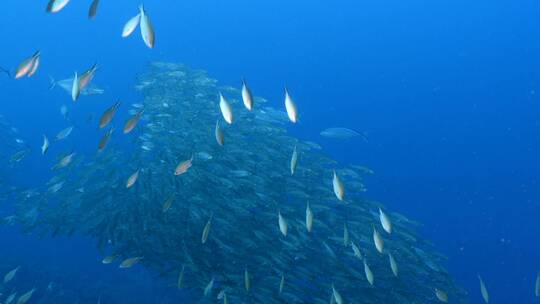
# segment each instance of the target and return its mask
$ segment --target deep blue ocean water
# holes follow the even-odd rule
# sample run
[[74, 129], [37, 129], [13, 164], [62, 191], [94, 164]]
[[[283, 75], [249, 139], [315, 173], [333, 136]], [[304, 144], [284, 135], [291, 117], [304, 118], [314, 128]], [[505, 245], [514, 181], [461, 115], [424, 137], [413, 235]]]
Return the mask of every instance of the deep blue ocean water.
[[[381, 201], [389, 208], [423, 223], [422, 235], [435, 243], [438, 250], [449, 257], [447, 267], [457, 283], [468, 291], [470, 303], [481, 303], [477, 275], [481, 274], [490, 292], [492, 303], [537, 303], [534, 293], [534, 281], [540, 268], [540, 249], [538, 219], [540, 212], [539, 170], [540, 136], [540, 2], [531, 0], [515, 1], [419, 1], [238, 1], [147, 0], [144, 4], [156, 28], [156, 47], [152, 50], [146, 48], [139, 37], [119, 38], [122, 26], [137, 10], [138, 2], [102, 0], [95, 21], [85, 18], [90, 1], [73, 0], [61, 13], [45, 14], [46, 1], [4, 0], [0, 11], [1, 67], [12, 69], [38, 49], [42, 51], [42, 63], [36, 77], [17, 82], [0, 74], [1, 111], [37, 151], [43, 132], [51, 136], [66, 126], [59, 113], [61, 104], [68, 104], [75, 125], [85, 125], [89, 113], [100, 111], [118, 98], [127, 103], [139, 101], [133, 87], [137, 74], [143, 72], [148, 63], [155, 60], [180, 62], [206, 70], [222, 84], [240, 87], [240, 79], [246, 76], [255, 95], [267, 98], [274, 107], [282, 108], [284, 85], [293, 92], [300, 110], [300, 123], [289, 129], [292, 135], [321, 143], [327, 153], [340, 162], [367, 165], [377, 173], [366, 181], [369, 197]], [[80, 237], [39, 239], [21, 233], [17, 227], [2, 227], [0, 231], [3, 242], [1, 258], [14, 264], [30, 265], [63, 278], [65, 284], [79, 290], [77, 278], [87, 277], [118, 285], [122, 292], [157, 302], [158, 294], [174, 292], [140, 266], [127, 273], [103, 268], [92, 240]], [[57, 89], [49, 92], [49, 75], [57, 79], [70, 78], [74, 71], [83, 71], [95, 62], [99, 63], [100, 69], [94, 82], [108, 90], [104, 96], [87, 98], [74, 107], [68, 95]], [[34, 152], [11, 178], [13, 183], [31, 185], [43, 183], [51, 173], [39, 169], [54, 164], [51, 152], [45, 165], [40, 155]], [[73, 148], [93, 150], [99, 136], [90, 128], [75, 128], [70, 141], [51, 148], [54, 154]], [[369, 132], [369, 143], [358, 140], [341, 141], [321, 138], [318, 132], [334, 125]], [[100, 291], [86, 291], [96, 299], [83, 298], [80, 303], [95, 303]]]

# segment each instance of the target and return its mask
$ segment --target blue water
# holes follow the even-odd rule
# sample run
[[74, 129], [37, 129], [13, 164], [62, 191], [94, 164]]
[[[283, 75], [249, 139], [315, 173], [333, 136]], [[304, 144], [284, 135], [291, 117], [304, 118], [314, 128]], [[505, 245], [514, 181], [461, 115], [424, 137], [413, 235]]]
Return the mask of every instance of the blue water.
[[[540, 2], [531, 0], [515, 1], [447, 1], [394, 0], [372, 1], [288, 1], [148, 0], [144, 3], [156, 29], [156, 47], [152, 50], [146, 48], [137, 34], [127, 39], [120, 39], [121, 26], [137, 12], [138, 2], [123, 0], [101, 2], [97, 18], [91, 21], [85, 18], [90, 1], [72, 1], [61, 13], [45, 14], [46, 1], [4, 0], [0, 12], [1, 66], [13, 70], [20, 61], [39, 49], [42, 53], [42, 65], [34, 78], [15, 81], [0, 75], [1, 113], [17, 126], [32, 147], [40, 147], [43, 132], [51, 137], [66, 126], [59, 113], [61, 104], [68, 104], [74, 124], [84, 126], [90, 112], [98, 113], [118, 98], [128, 103], [139, 101], [133, 90], [136, 76], [153, 60], [181, 62], [206, 70], [223, 84], [239, 87], [241, 77], [247, 78], [255, 95], [264, 96], [274, 107], [282, 107], [283, 87], [288, 85], [300, 109], [300, 123], [289, 129], [293, 135], [321, 143], [327, 153], [340, 162], [367, 165], [377, 173], [366, 182], [369, 196], [382, 202], [389, 208], [424, 223], [421, 233], [449, 258], [447, 265], [456, 282], [468, 291], [470, 303], [481, 303], [477, 274], [481, 274], [490, 292], [492, 303], [537, 303], [534, 294], [534, 281], [540, 268], [539, 216], [540, 94]], [[1, 228], [3, 246], [2, 259], [64, 273], [65, 277], [78, 278], [78, 274], [127, 288], [126, 292], [159, 301], [150, 295], [162, 292], [163, 284], [126, 284], [126, 277], [138, 276], [145, 282], [156, 282], [156, 274], [148, 273], [141, 267], [135, 268], [129, 275], [101, 268], [101, 256], [94, 248], [92, 241], [81, 237], [37, 240], [12, 228]], [[74, 106], [66, 92], [56, 89], [50, 92], [48, 74], [60, 80], [90, 66], [97, 61], [101, 67], [94, 82], [107, 90], [106, 95], [82, 99]], [[71, 136], [72, 141], [51, 148], [47, 166], [54, 163], [53, 156], [75, 147], [93, 152], [99, 135], [91, 127], [79, 127]], [[11, 178], [14, 183], [37, 185], [49, 178], [41, 157], [34, 153]], [[360, 140], [340, 141], [319, 138], [322, 128], [341, 126], [369, 132], [369, 144]]]

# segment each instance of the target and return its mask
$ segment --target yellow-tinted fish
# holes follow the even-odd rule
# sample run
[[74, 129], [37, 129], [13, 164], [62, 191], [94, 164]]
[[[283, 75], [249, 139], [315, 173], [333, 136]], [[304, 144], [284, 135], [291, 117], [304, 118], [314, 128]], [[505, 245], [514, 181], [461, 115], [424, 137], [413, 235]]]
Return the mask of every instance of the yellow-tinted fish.
[[279, 228], [283, 236], [287, 236], [288, 229], [288, 225], [286, 220], [285, 219], [281, 214], [279, 211], [278, 216]]
[[141, 15], [139, 14], [137, 14], [137, 15], [129, 19], [126, 23], [123, 28], [122, 35], [120, 35], [124, 38], [125, 38], [131, 35], [139, 24]]
[[48, 3], [46, 10], [47, 12], [52, 13], [56, 13], [60, 11], [68, 4], [70, 0], [50, 0]]
[[24, 304], [28, 302], [31, 298], [34, 292], [35, 292], [35, 288], [34, 288], [29, 291], [25, 293], [18, 298], [17, 304]]
[[445, 303], [448, 303], [448, 296], [446, 292], [439, 289], [435, 289], [435, 294], [438, 300]]
[[126, 121], [125, 125], [124, 126], [123, 133], [126, 134], [130, 133], [136, 126], [138, 123], [144, 112], [144, 109], [142, 109]]
[[140, 5], [139, 9], [140, 13], [140, 27], [142, 38], [148, 48], [153, 48], [155, 44], [155, 36], [154, 29], [149, 17], [148, 16], [145, 11], [143, 5]]
[[291, 175], [294, 175], [297, 165], [298, 161], [298, 156], [297, 147], [295, 146], [293, 150], [293, 151], [290, 162], [290, 167]]
[[307, 203], [306, 212], [306, 218], [305, 223], [307, 231], [310, 232], [312, 231], [313, 223], [313, 213], [310, 207], [309, 203]]
[[370, 285], [373, 285], [374, 281], [374, 276], [370, 268], [365, 259], [364, 260], [364, 269], [366, 278]]
[[285, 89], [285, 103], [286, 111], [291, 122], [295, 123], [298, 121], [298, 117], [297, 108], [289, 93], [287, 89]]
[[110, 264], [115, 261], [118, 257], [118, 255], [110, 255], [103, 258], [102, 263], [105, 264]]
[[210, 232], [212, 220], [212, 216], [211, 216], [205, 225], [203, 229], [202, 236], [201, 235], [201, 240], [202, 244], [204, 244], [206, 243]]
[[225, 145], [224, 144], [224, 134], [219, 124], [219, 119], [216, 123], [215, 132], [215, 136], [217, 143], [221, 146]]
[[95, 18], [99, 4], [99, 0], [93, 0], [89, 8], [88, 16], [90, 20], [91, 19]]
[[249, 111], [252, 111], [253, 107], [253, 97], [251, 91], [248, 87], [245, 81], [245, 79], [242, 79], [242, 99], [245, 106]]
[[162, 207], [162, 211], [165, 212], [167, 212], [171, 207], [174, 200], [174, 196], [172, 195], [163, 203]]
[[102, 115], [100, 119], [99, 126], [99, 128], [103, 128], [107, 126], [112, 120], [120, 105], [121, 104], [119, 100], [118, 102], [117, 102], [106, 110]]
[[108, 143], [113, 132], [114, 132], [114, 128], [110, 128], [102, 137], [99, 142], [98, 147], [98, 151], [100, 152], [104, 150]]
[[83, 91], [93, 79], [98, 68], [97, 64], [94, 64], [94, 65], [82, 74], [81, 75], [79, 78], [79, 87], [80, 91]]
[[6, 274], [4, 277], [4, 284], [7, 283], [12, 280], [15, 276], [20, 267], [20, 266], [17, 267], [7, 273]]
[[180, 162], [177, 166], [174, 173], [177, 177], [178, 176], [187, 172], [190, 167], [191, 169], [193, 159], [193, 155], [190, 159]]
[[480, 286], [480, 289], [482, 297], [485, 302], [485, 303], [489, 303], [489, 295], [486, 287], [480, 275], [478, 275], [479, 282]]
[[131, 257], [133, 258], [128, 258], [122, 261], [120, 265], [119, 264], [119, 268], [129, 268], [131, 267], [140, 261], [144, 257]]
[[338, 200], [343, 201], [344, 197], [344, 192], [345, 192], [343, 183], [342, 182], [338, 176], [335, 170], [333, 172], [333, 189], [335, 194], [338, 199]]
[[378, 232], [374, 226], [373, 229], [373, 238], [375, 245], [376, 248], [379, 253], [383, 253], [384, 247], [384, 242], [381, 236]]
[[393, 273], [395, 277], [398, 277], [399, 272], [397, 264], [394, 258], [391, 253], [388, 253], [390, 266], [391, 266], [392, 273]]
[[227, 101], [223, 96], [221, 92], [219, 94], [220, 101], [219, 104], [222, 115], [224, 119], [228, 124], [232, 124], [234, 119], [232, 109], [230, 105]]
[[129, 188], [133, 186], [137, 180], [139, 176], [140, 169], [139, 169], [136, 171], [131, 175], [129, 177], [126, 183], [126, 188]]
[[[26, 76], [30, 77], [32, 75], [29, 75], [30, 71], [34, 71], [36, 70], [39, 63], [40, 51], [36, 51], [31, 57], [25, 59], [25, 60], [20, 63], [16, 70], [15, 75], [15, 79], [18, 79], [23, 77]], [[37, 62], [38, 64], [35, 63]]]
[[379, 216], [381, 224], [383, 228], [387, 233], [391, 234], [392, 230], [392, 224], [390, 219], [379, 207]]

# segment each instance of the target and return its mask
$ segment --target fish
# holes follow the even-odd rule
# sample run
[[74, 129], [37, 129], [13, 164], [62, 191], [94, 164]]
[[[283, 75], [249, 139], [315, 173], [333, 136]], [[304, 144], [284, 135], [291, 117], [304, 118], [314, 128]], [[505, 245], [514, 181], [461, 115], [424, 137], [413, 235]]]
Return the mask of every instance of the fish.
[[382, 254], [384, 249], [384, 242], [381, 236], [374, 226], [373, 229], [373, 238], [375, 246], [378, 252]]
[[394, 258], [391, 253], [388, 253], [389, 261], [391, 268], [392, 272], [396, 278], [397, 277], [398, 277], [399, 270], [396, 262]]
[[367, 134], [364, 132], [358, 132], [354, 130], [346, 128], [340, 127], [331, 127], [333, 128], [328, 128], [320, 132], [320, 136], [327, 138], [338, 139], [349, 139], [355, 137], [360, 137], [365, 141], [367, 142]]
[[[15, 79], [19, 79], [25, 76], [31, 77], [34, 74], [39, 64], [40, 52], [38, 49], [31, 57], [27, 58], [20, 63], [15, 72]], [[31, 70], [34, 73], [30, 74]]]
[[105, 257], [104, 259], [103, 257], [102, 264], [110, 264], [114, 262], [119, 256], [120, 255], [115, 254], [114, 255], [110, 255]]
[[365, 276], [370, 285], [373, 285], [374, 283], [374, 277], [373, 273], [371, 269], [367, 263], [365, 259], [363, 260]]
[[483, 299], [485, 303], [489, 303], [489, 294], [485, 285], [480, 275], [478, 275], [478, 276], [480, 287], [481, 294]]
[[291, 175], [295, 175], [293, 174], [295, 173], [298, 161], [298, 156], [297, 147], [295, 146], [293, 150], [293, 151], [290, 162], [290, 169]]
[[344, 304], [343, 299], [339, 292], [338, 292], [333, 284], [332, 285], [332, 295], [334, 299], [334, 301], [338, 304]]
[[28, 302], [31, 298], [34, 292], [35, 292], [35, 288], [34, 288], [20, 296], [17, 301], [17, 304], [24, 304]]
[[385, 231], [389, 234], [393, 233], [392, 232], [392, 224], [390, 219], [379, 207], [379, 218], [382, 226]]
[[122, 102], [118, 101], [106, 110], [103, 113], [100, 119], [99, 126], [99, 128], [103, 128], [107, 126], [112, 120], [114, 116], [121, 104], [121, 103]]
[[221, 92], [219, 94], [219, 100], [220, 98], [219, 104], [222, 115], [224, 119], [228, 124], [232, 124], [234, 119], [232, 109], [230, 105], [227, 101], [223, 96]]
[[177, 281], [177, 289], [182, 289], [183, 287], [183, 280], [185, 269], [185, 265], [182, 265], [181, 271], [179, 273]]
[[311, 232], [313, 227], [313, 214], [308, 201], [306, 208], [306, 217], [305, 222], [306, 228], [308, 232]]
[[79, 77], [79, 92], [83, 90], [88, 86], [95, 76], [96, 72], [98, 68], [97, 64], [94, 64]]
[[75, 155], [76, 154], [72, 152], [72, 153], [66, 155], [59, 160], [59, 162], [51, 169], [55, 170], [67, 167], [72, 162], [73, 158]]
[[51, 13], [56, 13], [62, 10], [70, 1], [71, 0], [49, 0], [46, 10], [46, 12]]
[[46, 135], [43, 135], [43, 143], [41, 147], [41, 151], [42, 155], [45, 155], [49, 148], [49, 141]]
[[103, 135], [98, 144], [98, 152], [100, 152], [104, 150], [108, 143], [113, 132], [114, 132], [114, 128], [112, 127]]
[[20, 266], [17, 266], [17, 267], [8, 272], [4, 277], [4, 284], [5, 284], [11, 281], [15, 276], [17, 272], [20, 268]]
[[193, 160], [193, 155], [190, 159], [186, 160], [183, 161], [178, 164], [175, 170], [174, 175], [178, 176], [183, 174], [187, 172], [189, 168], [191, 168]]
[[99, 0], [93, 0], [89, 8], [88, 14], [88, 18], [90, 19], [94, 19], [96, 16], [99, 4]]
[[125, 124], [123, 129], [123, 133], [126, 134], [130, 133], [136, 126], [141, 118], [144, 112], [144, 109], [139, 110], [137, 113], [127, 120]]
[[130, 268], [139, 262], [139, 261], [143, 259], [143, 257], [132, 257], [130, 258], [126, 258], [128, 259], [123, 260], [119, 266], [119, 268]]
[[344, 223], [343, 238], [343, 245], [346, 247], [348, 247], [350, 241], [350, 237], [348, 228], [346, 223]]
[[224, 146], [224, 134], [219, 124], [219, 119], [216, 123], [215, 130], [215, 137], [218, 144], [218, 145], [223, 146]]
[[71, 96], [73, 101], [75, 101], [79, 98], [80, 94], [80, 89], [79, 80], [77, 72], [76, 71], [73, 80], [73, 82], [71, 92]]
[[139, 176], [140, 168], [130, 175], [126, 182], [126, 188], [130, 188], [134, 185], [137, 180]]
[[67, 118], [67, 116], [68, 110], [66, 105], [62, 105], [60, 109], [60, 111], [61, 115], [65, 118]]
[[449, 300], [447, 293], [444, 291], [439, 289], [435, 289], [435, 294], [438, 300], [445, 303], [448, 303], [448, 298]]
[[211, 227], [212, 219], [212, 215], [208, 220], [203, 229], [201, 239], [201, 243], [204, 244], [207, 242]]
[[253, 97], [251, 91], [248, 87], [245, 81], [245, 79], [242, 79], [242, 91], [241, 89], [242, 98], [244, 105], [248, 111], [252, 111], [253, 109]]
[[171, 207], [174, 200], [174, 196], [172, 195], [163, 203], [162, 208], [162, 212], [167, 212]]
[[210, 296], [213, 288], [214, 282], [214, 278], [212, 278], [209, 283], [208, 283], [204, 289], [204, 293], [203, 293], [205, 297], [206, 297]]
[[15, 292], [11, 294], [6, 298], [5, 303], [5, 304], [9, 304], [13, 302], [17, 294], [17, 292]]
[[296, 105], [292, 99], [286, 87], [285, 89], [285, 104], [286, 110], [289, 120], [293, 123], [297, 123], [298, 119], [298, 114]]
[[[72, 89], [74, 81], [73, 77], [57, 81], [51, 76], [49, 74], [50, 82], [49, 90], [51, 90], [58, 86], [58, 87], [62, 89], [68, 93], [71, 94]], [[80, 95], [84, 96], [101, 95], [105, 93], [105, 90], [97, 86], [90, 82], [85, 88], [80, 90]]]
[[540, 297], [540, 271], [537, 275], [535, 286], [535, 295], [536, 297]]
[[[336, 300], [330, 287], [332, 283], [347, 303], [435, 303], [434, 286], [451, 291], [452, 303], [466, 303], [466, 292], [457, 286], [444, 266], [444, 260], [429, 242], [418, 235], [418, 224], [386, 208], [374, 199], [366, 199], [360, 187], [363, 171], [352, 166], [344, 167], [326, 155], [317, 143], [297, 139], [287, 130], [291, 125], [285, 111], [266, 106], [264, 98], [258, 98], [252, 113], [238, 108], [233, 126], [225, 127], [216, 104], [219, 91], [225, 96], [241, 96], [240, 87], [227, 87], [200, 70], [174, 63], [157, 62], [148, 64], [148, 69], [137, 77], [138, 100], [131, 109], [133, 114], [144, 108], [144, 125], [132, 136], [98, 154], [86, 151], [63, 170], [49, 172], [50, 178], [44, 182], [30, 178], [33, 191], [15, 189], [10, 191], [17, 203], [10, 206], [16, 216], [0, 221], [17, 223], [26, 232], [38, 235], [79, 235], [95, 239], [100, 250], [120, 254], [119, 262], [128, 257], [144, 256], [144, 267], [153, 273], [162, 274], [177, 287], [180, 268], [184, 268], [182, 287], [190, 294], [188, 302], [207, 303], [224, 301], [225, 295], [235, 303], [308, 303], [321, 304]], [[6, 155], [25, 149], [26, 142], [4, 125], [4, 119], [0, 117], [0, 137], [6, 144], [0, 152]], [[330, 180], [333, 168], [347, 186], [346, 204], [337, 204]], [[378, 262], [370, 245], [374, 227], [387, 244]], [[212, 137], [217, 119], [222, 129], [227, 128], [227, 147], [220, 148]], [[393, 233], [381, 232], [379, 208], [391, 216]], [[177, 165], [190, 156], [197, 159], [196, 168], [181, 167], [182, 177], [174, 176]], [[302, 161], [291, 177], [289, 163], [294, 145]], [[130, 189], [124, 188], [127, 177], [140, 167], [141, 179]], [[377, 276], [377, 287], [372, 288], [365, 277], [364, 258], [372, 274]], [[401, 268], [398, 279], [391, 273], [389, 252]], [[202, 244], [204, 226], [213, 215], [206, 243]], [[173, 206], [163, 214], [164, 201], [174, 195]], [[0, 173], [0, 200], [4, 201], [5, 183]], [[203, 291], [212, 278], [215, 290], [211, 289], [203, 300]], [[159, 295], [154, 301], [172, 302], [168, 295]], [[310, 212], [318, 219], [309, 232]], [[99, 136], [116, 124], [114, 117]], [[2, 303], [12, 290], [3, 288]], [[249, 294], [246, 290], [246, 269], [249, 276]], [[285, 221], [288, 235], [282, 232]], [[214, 298], [223, 291], [222, 300]], [[51, 294], [43, 301], [54, 300]], [[349, 236], [345, 236], [345, 222]]]
[[141, 15], [140, 13], [131, 18], [127, 21], [123, 28], [122, 34], [122, 38], [125, 38], [131, 35], [135, 30], [139, 24], [140, 23]]
[[245, 291], [249, 293], [251, 286], [251, 282], [250, 275], [247, 269], [247, 267], [244, 272], [244, 283]]
[[283, 216], [282, 216], [280, 212], [278, 214], [278, 220], [280, 232], [282, 233], [282, 235], [286, 237], [288, 232], [288, 226], [287, 222]]
[[154, 29], [149, 17], [146, 12], [142, 4], [139, 6], [140, 16], [140, 25], [141, 35], [144, 42], [148, 48], [154, 48], [155, 42], [155, 34]]
[[339, 201], [343, 201], [344, 199], [344, 192], [345, 192], [343, 183], [342, 182], [337, 174], [335, 170], [333, 172], [333, 188], [335, 196], [337, 197]]
[[74, 127], [72, 126], [70, 126], [60, 131], [56, 136], [56, 140], [58, 141], [66, 139], [72, 132]]
[[360, 250], [357, 245], [353, 242], [351, 240], [351, 245], [353, 252], [354, 256], [359, 259], [362, 260], [363, 260], [363, 257]]

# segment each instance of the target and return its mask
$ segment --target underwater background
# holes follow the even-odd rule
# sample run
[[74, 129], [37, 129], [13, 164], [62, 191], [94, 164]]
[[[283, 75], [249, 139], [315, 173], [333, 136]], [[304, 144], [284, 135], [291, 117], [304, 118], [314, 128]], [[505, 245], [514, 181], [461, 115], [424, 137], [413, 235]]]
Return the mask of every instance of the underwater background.
[[[196, 1], [148, 0], [144, 2], [156, 31], [156, 48], [148, 50], [138, 37], [119, 38], [124, 23], [137, 12], [138, 2], [101, 0], [96, 20], [88, 20], [86, 15], [90, 1], [73, 0], [59, 14], [45, 14], [46, 1], [4, 0], [0, 12], [1, 66], [13, 71], [21, 60], [39, 49], [43, 58], [36, 76], [19, 82], [0, 74], [1, 113], [33, 150], [15, 169], [3, 170], [3, 179], [16, 186], [35, 187], [49, 180], [54, 160], [50, 154], [46, 162], [39, 152], [43, 133], [52, 136], [66, 126], [58, 110], [64, 103], [73, 108], [69, 95], [59, 89], [49, 90], [49, 75], [59, 81], [98, 62], [100, 68], [94, 82], [105, 89], [105, 94], [81, 99], [69, 114], [75, 130], [55, 153], [71, 149], [92, 154], [101, 135], [86, 122], [118, 99], [129, 105], [143, 99], [134, 89], [136, 78], [154, 61], [178, 62], [206, 71], [221, 84], [240, 88], [242, 76], [247, 79], [254, 94], [268, 99], [268, 105], [281, 109], [285, 85], [292, 91], [300, 109], [300, 122], [286, 128], [291, 136], [319, 143], [325, 153], [340, 163], [364, 164], [376, 172], [365, 179], [366, 196], [423, 224], [418, 234], [434, 243], [436, 250], [449, 258], [445, 265], [456, 284], [468, 292], [467, 303], [482, 302], [477, 275], [481, 275], [489, 290], [491, 303], [538, 303], [534, 290], [540, 258], [538, 216], [540, 212], [540, 190], [538, 182], [540, 143], [539, 51], [540, 2], [536, 1], [346, 1]], [[105, 266], [92, 238], [80, 235], [39, 238], [16, 225], [0, 227], [3, 244], [0, 254], [2, 270], [23, 265], [15, 283], [32, 288], [35, 282], [51, 282], [72, 293], [80, 303], [167, 303], [175, 298], [179, 303], [196, 301], [169, 285], [176, 284], [140, 264], [126, 271]], [[368, 133], [368, 142], [355, 138], [345, 140], [322, 138], [319, 133], [326, 128], [339, 126]], [[0, 206], [2, 216], [13, 213], [13, 201], [8, 200]], [[107, 299], [96, 286], [104, 285], [119, 292]], [[129, 117], [125, 110], [117, 115], [122, 122]], [[114, 144], [128, 146], [130, 140], [120, 139]]]

